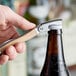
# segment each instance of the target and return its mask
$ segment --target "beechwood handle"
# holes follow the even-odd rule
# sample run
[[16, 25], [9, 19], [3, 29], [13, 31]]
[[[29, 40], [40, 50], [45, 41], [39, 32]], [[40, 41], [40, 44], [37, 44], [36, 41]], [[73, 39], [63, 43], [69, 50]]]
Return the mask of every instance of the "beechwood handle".
[[11, 45], [14, 45], [15, 43], [27, 41], [34, 37], [39, 33], [36, 29], [37, 28], [34, 29], [28, 33], [23, 35], [24, 36], [22, 36], [18, 38], [13, 40], [14, 41], [9, 42], [5, 45], [1, 47], [0, 48], [0, 52], [3, 52], [5, 49], [6, 48]]

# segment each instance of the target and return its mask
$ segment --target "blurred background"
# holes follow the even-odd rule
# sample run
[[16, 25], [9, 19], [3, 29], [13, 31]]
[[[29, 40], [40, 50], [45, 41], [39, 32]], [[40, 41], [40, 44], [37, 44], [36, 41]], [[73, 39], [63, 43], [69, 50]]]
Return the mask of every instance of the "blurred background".
[[[71, 76], [76, 76], [76, 0], [0, 0], [0, 4], [9, 6], [11, 9], [17, 13], [22, 16], [26, 19], [36, 24], [37, 26], [40, 23], [54, 19], [60, 18], [63, 19], [63, 41], [64, 49], [64, 53], [66, 64], [71, 74]], [[27, 46], [27, 50], [22, 54], [19, 54], [16, 58], [15, 60], [11, 61], [9, 61], [6, 65], [0, 66], [0, 76], [39, 76], [40, 73], [44, 63], [46, 53], [47, 41], [47, 33], [41, 33], [41, 34], [30, 40], [26, 42]], [[20, 29], [18, 29], [18, 32], [21, 34], [25, 34], [23, 33], [27, 32]]]

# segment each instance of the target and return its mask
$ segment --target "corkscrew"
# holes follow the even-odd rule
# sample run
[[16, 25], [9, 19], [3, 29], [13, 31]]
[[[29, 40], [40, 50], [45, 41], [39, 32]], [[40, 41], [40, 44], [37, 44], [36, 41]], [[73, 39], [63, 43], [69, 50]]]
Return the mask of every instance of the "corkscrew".
[[0, 52], [2, 53], [6, 47], [11, 46], [9, 45], [14, 45], [15, 43], [27, 41], [39, 34], [39, 33], [44, 32], [51, 31], [49, 30], [56, 29], [62, 29], [62, 25], [61, 27], [62, 23], [62, 19], [55, 19], [57, 20], [53, 20], [39, 24], [36, 28], [33, 29], [29, 32], [28, 33], [21, 36], [15, 39], [11, 39], [6, 41], [1, 44], [0, 45]]

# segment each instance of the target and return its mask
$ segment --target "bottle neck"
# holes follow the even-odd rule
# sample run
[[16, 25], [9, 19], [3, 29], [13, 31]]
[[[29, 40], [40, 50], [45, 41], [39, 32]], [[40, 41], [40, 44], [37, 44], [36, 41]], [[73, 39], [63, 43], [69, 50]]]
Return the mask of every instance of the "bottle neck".
[[63, 48], [62, 41], [62, 29], [57, 29], [59, 30], [52, 30], [48, 32], [49, 36], [48, 37], [48, 44], [47, 48], [48, 52], [48, 55], [56, 55], [62, 52], [63, 51], [62, 46]]

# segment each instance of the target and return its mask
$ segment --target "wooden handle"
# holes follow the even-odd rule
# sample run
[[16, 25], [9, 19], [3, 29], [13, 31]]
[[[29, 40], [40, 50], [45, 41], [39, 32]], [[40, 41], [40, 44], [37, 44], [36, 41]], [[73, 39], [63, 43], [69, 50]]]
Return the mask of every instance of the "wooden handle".
[[0, 52], [4, 52], [2, 51], [6, 49], [5, 48], [11, 45], [13, 45], [19, 42], [22, 42], [27, 41], [34, 37], [38, 34], [38, 31], [35, 29], [33, 29], [33, 30], [26, 34], [18, 38], [13, 40], [14, 41], [9, 42], [5, 45], [0, 48]]

